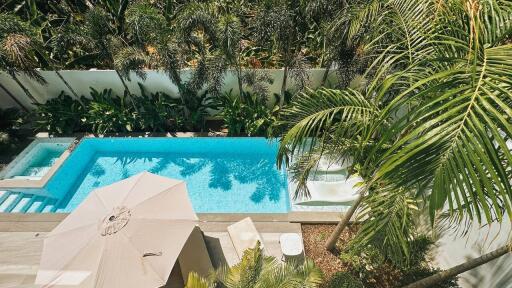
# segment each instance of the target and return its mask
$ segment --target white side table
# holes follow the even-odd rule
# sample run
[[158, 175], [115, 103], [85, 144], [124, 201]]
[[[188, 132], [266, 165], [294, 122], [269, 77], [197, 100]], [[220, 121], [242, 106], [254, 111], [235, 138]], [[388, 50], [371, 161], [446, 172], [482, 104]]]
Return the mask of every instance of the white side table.
[[280, 244], [283, 255], [283, 260], [286, 261], [292, 260], [300, 263], [300, 262], [304, 260], [304, 250], [302, 240], [299, 234], [295, 233], [283, 233], [280, 237]]

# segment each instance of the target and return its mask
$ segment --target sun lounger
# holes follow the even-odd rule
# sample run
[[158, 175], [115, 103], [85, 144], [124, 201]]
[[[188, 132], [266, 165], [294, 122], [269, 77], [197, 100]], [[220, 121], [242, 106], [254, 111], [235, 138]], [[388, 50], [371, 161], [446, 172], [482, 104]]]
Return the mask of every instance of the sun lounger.
[[245, 250], [250, 248], [254, 248], [259, 240], [262, 249], [264, 248], [262, 238], [255, 226], [251, 218], [248, 217], [240, 221], [231, 225], [227, 229], [229, 235], [232, 241], [234, 247], [240, 259], [241, 259]]
[[318, 163], [316, 169], [317, 172], [339, 172], [345, 170], [349, 165], [352, 161], [351, 159], [345, 159], [341, 164], [338, 162], [334, 162], [322, 156]]
[[354, 187], [356, 184], [363, 181], [363, 179], [359, 177], [353, 176], [348, 179], [343, 181], [330, 182], [322, 181], [308, 181], [306, 185], [307, 185], [310, 195], [310, 197], [306, 199], [301, 199], [294, 204], [305, 205], [339, 204], [348, 204], [356, 200], [359, 196], [358, 187]]

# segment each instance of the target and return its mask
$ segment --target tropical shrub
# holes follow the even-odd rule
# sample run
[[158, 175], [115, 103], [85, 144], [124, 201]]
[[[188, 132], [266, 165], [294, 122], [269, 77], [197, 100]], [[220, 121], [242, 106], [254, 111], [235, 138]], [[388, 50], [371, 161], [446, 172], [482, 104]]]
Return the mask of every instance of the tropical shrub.
[[322, 272], [316, 267], [312, 261], [306, 260], [303, 264], [291, 263], [283, 263], [273, 257], [263, 255], [259, 241], [255, 248], [245, 250], [241, 261], [233, 267], [225, 267], [213, 272], [211, 277], [205, 278], [199, 276], [193, 272], [189, 274], [186, 288], [212, 288], [219, 284], [220, 287], [233, 288], [240, 287], [249, 288], [280, 287], [301, 288], [305, 287], [312, 288], [318, 287], [322, 282]]
[[[341, 253], [340, 257], [343, 262], [350, 265], [350, 273], [362, 282], [366, 288], [389, 287], [401, 287], [423, 278], [434, 274], [440, 270], [431, 266], [428, 260], [427, 254], [434, 243], [431, 239], [423, 235], [419, 235], [415, 239], [411, 241], [411, 252], [409, 261], [406, 265], [401, 265], [394, 263], [379, 249], [370, 245], [358, 250], [357, 254], [348, 252]], [[435, 287], [446, 288], [458, 288], [457, 277], [453, 277], [440, 283]]]
[[272, 123], [271, 118], [271, 111], [268, 107], [267, 99], [256, 94], [252, 94], [249, 92], [244, 92], [242, 97], [235, 95], [230, 91], [216, 98], [216, 107], [222, 110], [218, 115], [222, 118], [230, 136], [238, 136], [242, 135], [253, 136], [261, 136], [267, 134], [267, 130]]
[[[43, 104], [36, 104], [34, 125], [36, 130], [41, 131], [47, 131], [53, 134], [69, 134], [78, 131], [87, 131], [86, 115], [87, 111], [85, 106], [62, 91], [57, 97], [49, 100]], [[83, 101], [88, 102], [84, 98]]]
[[180, 91], [181, 99], [182, 101], [180, 106], [183, 111], [184, 119], [184, 124], [183, 126], [186, 131], [204, 131], [206, 122], [206, 118], [205, 118], [208, 114], [208, 109], [212, 109], [215, 108], [212, 97], [208, 94], [208, 90], [201, 93], [187, 88], [187, 89]]
[[0, 109], [0, 131], [4, 131], [9, 133], [10, 134], [16, 134], [20, 127], [23, 123], [23, 119], [25, 115], [24, 113], [23, 113], [19, 110], [15, 108], [8, 108], [6, 109]]
[[180, 100], [176, 99], [165, 93], [159, 92], [147, 94], [141, 84], [141, 97], [136, 97], [135, 100], [138, 111], [139, 124], [142, 131], [162, 132], [169, 131], [176, 131], [182, 129], [186, 125]]
[[329, 280], [325, 285], [326, 288], [364, 288], [362, 282], [349, 273], [347, 272], [336, 272]]
[[128, 100], [128, 97], [121, 97], [113, 94], [112, 89], [105, 89], [100, 92], [91, 87], [91, 95], [92, 99], [88, 108], [87, 120], [91, 125], [92, 132], [100, 134], [108, 133], [127, 132], [136, 131], [139, 124], [135, 107], [133, 103], [133, 99]]
[[17, 142], [22, 138], [20, 131], [21, 126], [24, 122], [25, 114], [15, 108], [9, 108], [5, 109], [0, 109], [0, 149], [5, 149], [10, 147]]
[[67, 134], [75, 132], [91, 132], [100, 134], [109, 133], [138, 132], [138, 131], [149, 132], [203, 131], [205, 124], [205, 119], [208, 107], [213, 107], [210, 98], [206, 92], [192, 102], [188, 102], [189, 106], [185, 107], [182, 101], [162, 92], [147, 93], [141, 84], [141, 96], [121, 96], [115, 95], [112, 89], [105, 89], [101, 91], [91, 88], [90, 99], [83, 96], [79, 102], [63, 92], [57, 97], [49, 100], [43, 104], [38, 104], [35, 113], [35, 128], [39, 131], [47, 131], [53, 134]]
[[275, 100], [270, 104], [266, 95], [255, 91], [251, 92], [243, 92], [242, 96], [234, 95], [231, 90], [221, 95], [214, 100], [215, 108], [221, 111], [216, 115], [221, 117], [227, 130], [229, 136], [260, 136], [273, 137], [280, 134], [281, 128], [278, 122], [279, 118], [279, 114], [284, 106], [288, 104], [291, 98], [291, 93], [288, 91], [285, 92], [285, 98], [282, 102], [280, 94], [274, 94]]

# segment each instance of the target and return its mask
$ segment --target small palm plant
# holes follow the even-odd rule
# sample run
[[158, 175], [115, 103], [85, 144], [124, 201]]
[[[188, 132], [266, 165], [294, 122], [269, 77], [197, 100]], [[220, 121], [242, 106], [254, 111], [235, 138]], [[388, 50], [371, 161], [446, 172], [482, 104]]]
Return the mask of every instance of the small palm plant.
[[255, 288], [278, 287], [305, 288], [312, 288], [317, 287], [321, 284], [323, 279], [322, 272], [316, 267], [312, 261], [306, 260], [303, 264], [289, 263], [282, 263], [273, 257], [263, 255], [259, 241], [255, 248], [247, 249], [244, 253], [241, 262], [230, 268], [226, 267], [218, 270], [211, 274], [209, 278], [204, 278], [193, 272], [189, 275], [186, 288], [212, 288], [216, 287], [235, 288]]
[[[47, 83], [36, 68], [39, 68], [37, 56], [42, 54], [41, 44], [34, 29], [28, 24], [24, 22], [15, 15], [4, 13], [0, 13], [0, 40], [0, 70], [6, 72], [18, 85], [24, 92], [29, 99], [31, 103], [40, 103], [30, 91], [19, 79], [18, 75], [23, 74], [43, 85]], [[22, 107], [26, 109], [16, 98], [12, 96], [12, 92], [7, 94]], [[3, 87], [4, 90], [8, 90]]]

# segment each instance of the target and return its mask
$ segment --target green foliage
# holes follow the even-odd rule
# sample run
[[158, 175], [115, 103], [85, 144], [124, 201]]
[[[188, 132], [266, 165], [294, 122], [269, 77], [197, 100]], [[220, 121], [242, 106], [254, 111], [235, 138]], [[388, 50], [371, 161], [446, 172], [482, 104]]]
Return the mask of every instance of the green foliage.
[[0, 13], [0, 23], [2, 23], [0, 30], [0, 71], [4, 71], [13, 76], [22, 73], [37, 81], [41, 84], [46, 84], [45, 80], [35, 68], [39, 67], [39, 62], [38, 55], [40, 55], [41, 42], [37, 37], [36, 30], [16, 16], [9, 13]]
[[195, 273], [191, 273], [188, 277], [187, 288], [204, 288], [217, 287], [234, 288], [238, 287], [251, 288], [282, 287], [299, 288], [312, 288], [317, 287], [321, 284], [323, 276], [320, 270], [316, 267], [312, 261], [306, 260], [303, 264], [291, 263], [283, 263], [273, 257], [263, 255], [259, 241], [255, 248], [245, 250], [241, 261], [233, 267], [224, 267], [212, 273], [207, 279], [200, 277]]
[[58, 97], [49, 100], [43, 104], [37, 104], [34, 112], [35, 114], [35, 129], [39, 131], [47, 131], [53, 134], [69, 134], [78, 131], [84, 131], [85, 127], [87, 109], [79, 102], [63, 92], [61, 92]]
[[138, 120], [142, 131], [162, 132], [167, 131], [174, 131], [181, 130], [185, 126], [185, 121], [182, 108], [181, 108], [179, 99], [172, 98], [171, 96], [162, 92], [152, 93], [148, 95], [145, 91], [142, 85], [139, 85], [141, 89], [141, 97], [135, 97], [136, 105], [139, 107], [138, 112]]
[[99, 134], [125, 132], [131, 132], [137, 130], [139, 123], [135, 109], [131, 102], [125, 97], [121, 97], [113, 94], [112, 89], [105, 89], [100, 92], [91, 87], [91, 95], [92, 99], [88, 109], [87, 118], [92, 127], [92, 131]]
[[135, 1], [134, 3], [129, 5], [126, 11], [126, 28], [129, 33], [131, 33], [130, 37], [134, 38], [137, 43], [153, 43], [158, 40], [160, 34], [164, 33], [164, 31], [166, 24], [166, 20], [160, 12], [155, 6], [151, 5], [150, 1]]
[[[409, 262], [405, 265], [401, 266], [393, 263], [389, 260], [389, 256], [382, 253], [380, 248], [373, 245], [368, 245], [356, 251], [352, 250], [350, 252], [341, 254], [340, 259], [351, 266], [350, 273], [362, 282], [366, 288], [381, 287], [401, 287], [434, 274], [440, 270], [429, 265], [428, 254], [429, 250], [434, 243], [431, 239], [423, 235], [419, 235], [412, 240], [411, 243]], [[440, 283], [435, 287], [450, 288], [457, 288], [457, 276]]]
[[[44, 67], [54, 60], [58, 63], [67, 63], [70, 68], [113, 68], [113, 62], [107, 50], [110, 38], [121, 38], [128, 48], [143, 48], [141, 43], [164, 43], [168, 37], [174, 43], [186, 44], [179, 47], [182, 52], [192, 47], [193, 53], [187, 53], [187, 61], [198, 60], [211, 50], [218, 50], [229, 65], [238, 69], [243, 66], [250, 67], [263, 64], [268, 68], [284, 66], [295, 69], [301, 69], [306, 61], [312, 65], [324, 65], [327, 52], [327, 26], [345, 6], [344, 0], [324, 1], [245, 1], [210, 0], [204, 1], [153, 1], [145, 0], [59, 1], [20, 1], [14, 0], [1, 4], [0, 12], [15, 14], [38, 31], [41, 42], [46, 44], [44, 49], [50, 61], [39, 59], [39, 64]], [[63, 34], [74, 35], [76, 39], [90, 37], [95, 45], [90, 46], [91, 41], [75, 45], [64, 45], [59, 48], [48, 40], [58, 38], [54, 43], [63, 43]], [[145, 62], [147, 67], [158, 67], [161, 63], [156, 57]], [[81, 29], [67, 29], [73, 26]], [[86, 29], [91, 33], [83, 33]]]
[[364, 288], [363, 284], [359, 280], [349, 273], [345, 272], [336, 272], [329, 280], [325, 285], [326, 288]]
[[91, 132], [99, 134], [112, 133], [135, 132], [141, 131], [152, 132], [199, 131], [194, 129], [203, 129], [207, 105], [197, 104], [198, 110], [190, 110], [189, 114], [185, 116], [185, 109], [180, 99], [176, 99], [162, 92], [152, 93], [147, 93], [141, 84], [141, 96], [128, 97], [116, 96], [110, 88], [98, 91], [91, 87], [91, 99], [82, 96], [80, 103], [63, 92], [57, 97], [49, 100], [43, 104], [38, 104], [35, 111], [36, 119], [36, 129], [40, 131], [47, 131], [53, 134], [67, 134], [75, 132]]
[[272, 108], [268, 108], [267, 99], [256, 94], [245, 92], [242, 97], [235, 95], [230, 92], [223, 94], [215, 99], [217, 108], [222, 109], [219, 114], [222, 118], [228, 130], [228, 136], [239, 136], [243, 135], [252, 136], [266, 136], [271, 126], [275, 120], [272, 114]]
[[[280, 155], [284, 161], [303, 153], [304, 157], [310, 157], [312, 152], [324, 151], [335, 154], [325, 156], [338, 159], [346, 155], [354, 159], [353, 167], [366, 181], [360, 219], [364, 221], [360, 234], [354, 240], [354, 248], [373, 245], [381, 251], [384, 257], [398, 265], [411, 261], [411, 241], [416, 233], [412, 215], [419, 209], [429, 210], [433, 225], [439, 213], [448, 212], [456, 224], [468, 218], [472, 219], [459, 227], [466, 228], [472, 223], [489, 223], [506, 219], [505, 214], [512, 215], [512, 189], [509, 181], [512, 162], [510, 151], [506, 144], [512, 137], [510, 121], [512, 87], [507, 79], [512, 76], [509, 58], [512, 54], [512, 47], [506, 39], [510, 39], [512, 6], [505, 1], [434, 1], [391, 0], [387, 1], [371, 1], [350, 15], [344, 37], [363, 47], [361, 53], [367, 55], [368, 64], [360, 78], [372, 80], [355, 90], [345, 89], [335, 92], [310, 94], [321, 97], [306, 97], [300, 93], [284, 117], [289, 129], [281, 141]], [[330, 143], [338, 143], [339, 149], [330, 149]]]
[[0, 149], [7, 149], [17, 142], [22, 138], [20, 131], [21, 126], [24, 124], [24, 119], [26, 115], [17, 109], [15, 108], [8, 108], [6, 109], [0, 109]]
[[20, 127], [23, 123], [23, 119], [24, 115], [21, 111], [16, 108], [7, 108], [5, 109], [0, 109], [0, 131], [6, 131], [14, 134]]

